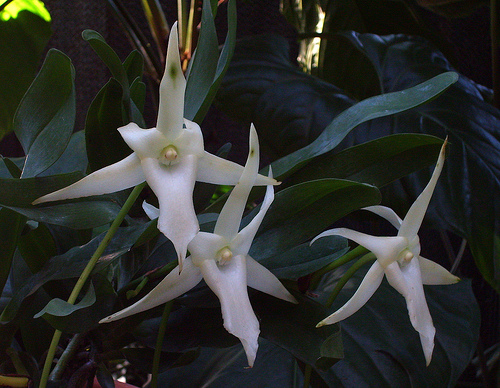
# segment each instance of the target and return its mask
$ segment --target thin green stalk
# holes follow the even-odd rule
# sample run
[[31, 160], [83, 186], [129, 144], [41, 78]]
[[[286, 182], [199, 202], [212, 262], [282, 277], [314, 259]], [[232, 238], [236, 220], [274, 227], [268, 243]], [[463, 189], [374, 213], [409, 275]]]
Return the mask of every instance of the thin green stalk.
[[315, 272], [311, 280], [310, 289], [316, 289], [323, 275], [343, 265], [360, 256], [369, 252], [367, 249], [359, 245], [338, 259], [327, 265], [321, 269]]
[[154, 353], [152, 369], [152, 373], [151, 388], [157, 388], [158, 380], [159, 367], [161, 356], [161, 351], [164, 338], [169, 315], [172, 307], [173, 301], [170, 301], [166, 303], [162, 316], [161, 320], [158, 334]]
[[49, 377], [50, 380], [56, 380], [60, 378], [68, 362], [76, 352], [81, 342], [85, 335], [84, 333], [75, 334], [64, 351], [53, 370]]
[[348, 269], [337, 283], [335, 287], [327, 301], [325, 305], [329, 309], [338, 295], [349, 279], [353, 276], [355, 272], [359, 269], [365, 264], [376, 259], [375, 255], [370, 252], [358, 260]]
[[303, 388], [308, 388], [310, 387], [310, 383], [312, 371], [312, 367], [310, 364], [306, 364], [304, 371], [304, 381]]
[[[147, 184], [144, 182], [134, 188], [104, 237], [81, 274], [70, 295], [67, 302], [70, 304], [74, 304], [78, 296], [102, 254], [117, 231], [120, 225], [144, 187]], [[41, 377], [40, 384], [40, 388], [45, 388], [48, 380], [51, 367], [62, 332], [58, 330], [56, 330], [52, 339], [47, 355]]]

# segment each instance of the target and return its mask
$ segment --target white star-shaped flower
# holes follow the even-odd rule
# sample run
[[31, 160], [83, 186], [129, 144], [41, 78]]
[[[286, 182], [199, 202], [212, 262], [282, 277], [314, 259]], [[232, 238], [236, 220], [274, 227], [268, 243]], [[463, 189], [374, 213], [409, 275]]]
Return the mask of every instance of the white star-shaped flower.
[[372, 206], [364, 209], [377, 214], [386, 219], [398, 230], [397, 236], [391, 237], [377, 237], [344, 228], [339, 228], [326, 231], [316, 237], [311, 243], [324, 236], [339, 235], [354, 241], [373, 252], [377, 259], [368, 271], [356, 292], [345, 305], [319, 323], [317, 327], [338, 322], [352, 315], [364, 305], [376, 291], [385, 275], [390, 285], [396, 289], [405, 298], [411, 323], [419, 334], [427, 366], [431, 361], [434, 345], [435, 328], [426, 302], [423, 285], [452, 284], [458, 282], [459, 278], [453, 275], [437, 263], [420, 256], [421, 248], [418, 233], [444, 163], [446, 140], [442, 147], [436, 166], [429, 182], [423, 191], [410, 208], [403, 221], [392, 209], [382, 206]]

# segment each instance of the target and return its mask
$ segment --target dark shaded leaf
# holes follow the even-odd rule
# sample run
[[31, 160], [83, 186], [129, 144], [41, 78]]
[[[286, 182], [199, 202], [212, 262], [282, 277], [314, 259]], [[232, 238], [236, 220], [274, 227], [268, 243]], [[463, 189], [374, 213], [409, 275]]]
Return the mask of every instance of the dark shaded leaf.
[[65, 150], [72, 133], [75, 117], [74, 69], [69, 58], [59, 50], [51, 49], [48, 53], [40, 71], [20, 103], [14, 119], [14, 130], [27, 156], [23, 170], [22, 177], [33, 177], [44, 171], [54, 163]]
[[18, 248], [23, 258], [32, 272], [34, 273], [38, 271], [45, 263], [49, 259], [57, 253], [57, 248], [54, 240], [48, 228], [43, 224], [39, 224], [33, 229], [30, 228], [19, 237]]
[[[90, 258], [103, 238], [105, 234], [104, 232], [84, 245], [75, 247], [63, 254], [50, 259], [40, 271], [30, 277], [24, 278], [23, 284], [15, 293], [0, 317], [1, 322], [11, 321], [16, 315], [26, 297], [35, 292], [46, 283], [52, 280], [66, 279], [79, 277]], [[137, 239], [144, 231], [149, 224], [145, 224], [139, 226], [120, 228], [108, 246], [100, 260], [94, 272], [97, 272], [104, 267], [108, 265], [115, 259], [127, 252]]]
[[90, 286], [81, 300], [77, 304], [72, 305], [60, 299], [53, 299], [39, 312], [33, 318], [38, 318], [42, 317], [56, 329], [68, 333], [79, 333], [87, 331], [97, 326], [100, 319], [104, 318], [112, 312], [116, 299], [116, 295], [110, 282], [103, 276], [95, 274]]
[[0, 240], [0, 295], [1, 295], [10, 272], [13, 257], [17, 244], [18, 239], [26, 220], [25, 217], [6, 208], [0, 208], [0, 236], [2, 236]]
[[25, 7], [18, 1], [14, 1], [0, 12], [0, 57], [0, 85], [10, 85], [0, 89], [0, 99], [2, 103], [0, 107], [0, 139], [12, 129], [13, 118], [19, 103], [35, 76], [40, 59], [46, 45], [51, 35], [50, 15], [40, 2], [32, 7]]
[[[498, 291], [500, 290], [500, 138], [500, 112], [484, 100], [480, 92], [473, 82], [461, 76], [458, 82], [449, 89], [438, 99], [394, 118], [391, 125], [372, 127], [369, 131], [355, 130], [342, 146], [363, 142], [395, 132], [414, 132], [425, 133], [444, 138], [447, 134], [450, 144], [450, 151], [428, 212], [428, 217], [434, 224], [457, 233], [468, 240], [477, 265], [485, 279]], [[382, 37], [374, 35], [351, 33], [347, 35], [355, 47], [374, 63], [385, 92], [400, 90], [418, 83], [422, 80], [451, 68], [445, 57], [424, 39], [399, 35]], [[404, 193], [404, 197], [388, 194], [388, 203], [402, 214], [420, 193], [430, 177], [430, 170], [425, 170], [416, 175], [404, 180], [404, 190], [391, 189], [391, 193]], [[415, 56], [419, 58], [418, 63], [414, 61]]]
[[[431, 364], [426, 367], [418, 333], [411, 326], [404, 298], [385, 281], [381, 285], [366, 305], [353, 315], [340, 323], [344, 347], [345, 357], [336, 364], [326, 373], [319, 371], [323, 378], [333, 386], [339, 385], [348, 387], [369, 386], [374, 381], [384, 386], [413, 387], [437, 386], [444, 387], [453, 387], [474, 354], [479, 331], [480, 321], [478, 307], [471, 289], [470, 281], [464, 280], [454, 285], [425, 287], [426, 298], [436, 329], [435, 347]], [[366, 271], [362, 269], [353, 277], [348, 286], [343, 289], [330, 311], [331, 313], [340, 307], [353, 295]], [[339, 270], [327, 279], [316, 292], [320, 295], [319, 300], [324, 301], [332, 290], [343, 271]]]
[[338, 219], [347, 214], [362, 207], [373, 205], [380, 202], [380, 194], [378, 189], [372, 186], [349, 181], [330, 179], [324, 179], [302, 183], [278, 192], [262, 223], [257, 236], [249, 253], [259, 258], [272, 257], [290, 249], [314, 237]]

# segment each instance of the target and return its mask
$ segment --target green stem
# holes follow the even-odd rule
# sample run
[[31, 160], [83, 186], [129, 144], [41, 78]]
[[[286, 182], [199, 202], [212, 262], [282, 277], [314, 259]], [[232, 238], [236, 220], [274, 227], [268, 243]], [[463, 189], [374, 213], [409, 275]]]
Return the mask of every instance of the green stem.
[[358, 270], [365, 264], [375, 259], [376, 258], [374, 254], [370, 252], [362, 257], [357, 261], [348, 269], [337, 283], [335, 287], [327, 301], [325, 305], [329, 309], [338, 295], [347, 282], [354, 274]]
[[25, 367], [18, 354], [15, 350], [9, 347], [5, 351], [11, 360], [11, 361], [15, 368], [17, 374], [20, 375], [24, 376], [28, 376], [30, 375]]
[[81, 342], [85, 335], [84, 333], [78, 333], [80, 334], [75, 334], [62, 354], [52, 372], [49, 377], [50, 380], [56, 380], [60, 378], [68, 362], [78, 349]]
[[321, 269], [315, 272], [311, 280], [310, 289], [312, 290], [317, 288], [322, 276], [327, 273], [343, 265], [360, 256], [369, 252], [367, 249], [362, 246], [358, 245], [357, 247], [348, 252], [344, 255]]
[[152, 369], [152, 373], [151, 388], [157, 388], [159, 368], [161, 356], [161, 351], [164, 338], [166, 330], [167, 321], [172, 307], [173, 301], [170, 301], [166, 303], [162, 316], [161, 320], [154, 353]]
[[312, 371], [312, 367], [310, 364], [306, 364], [304, 371], [304, 381], [303, 388], [308, 388], [310, 387], [310, 383]]
[[[67, 302], [70, 304], [74, 304], [79, 294], [101, 256], [118, 229], [120, 225], [144, 187], [147, 184], [144, 182], [134, 188], [104, 237], [81, 274], [70, 295]], [[42, 373], [39, 387], [44, 388], [46, 387], [51, 367], [62, 332], [56, 329], [49, 348]]]

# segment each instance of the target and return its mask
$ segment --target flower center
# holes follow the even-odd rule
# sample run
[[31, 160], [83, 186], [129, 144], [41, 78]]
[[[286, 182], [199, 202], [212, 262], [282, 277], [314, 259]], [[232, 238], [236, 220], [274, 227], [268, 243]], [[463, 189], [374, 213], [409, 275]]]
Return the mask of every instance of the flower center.
[[177, 148], [173, 145], [169, 145], [166, 147], [161, 151], [160, 160], [163, 164], [170, 165], [175, 163], [177, 159], [178, 155]]
[[227, 247], [225, 247], [223, 248], [217, 252], [216, 257], [217, 262], [221, 265], [225, 265], [227, 263], [232, 259], [233, 255], [232, 251]]
[[410, 263], [410, 262], [414, 257], [414, 255], [410, 250], [406, 249], [400, 253], [398, 261], [401, 266], [405, 266]]

